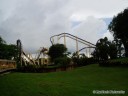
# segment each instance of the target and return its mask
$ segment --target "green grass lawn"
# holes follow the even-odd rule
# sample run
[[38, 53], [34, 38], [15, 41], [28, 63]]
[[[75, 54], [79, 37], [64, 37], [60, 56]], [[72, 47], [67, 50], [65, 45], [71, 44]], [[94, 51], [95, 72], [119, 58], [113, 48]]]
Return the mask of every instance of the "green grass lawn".
[[[2, 76], [0, 76], [0, 96], [94, 96], [97, 94], [93, 94], [92, 91], [95, 90], [124, 90], [126, 93], [122, 96], [128, 96], [128, 68], [121, 68], [117, 67], [115, 68], [109, 67], [111, 68], [105, 67], [100, 67], [96, 64], [92, 64], [94, 65], [90, 65], [83, 67], [78, 68], [68, 71], [59, 72], [47, 73], [14, 73], [6, 74]], [[115, 95], [111, 95], [111, 93], [109, 96], [121, 96], [117, 94]], [[108, 94], [107, 95], [104, 96], [108, 96]]]

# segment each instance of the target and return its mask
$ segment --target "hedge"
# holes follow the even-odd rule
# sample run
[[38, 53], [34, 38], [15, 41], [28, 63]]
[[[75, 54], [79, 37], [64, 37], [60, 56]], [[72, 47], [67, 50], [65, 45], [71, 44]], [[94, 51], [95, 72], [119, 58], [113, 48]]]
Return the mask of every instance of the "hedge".
[[115, 59], [117, 60], [113, 60], [101, 61], [99, 62], [99, 66], [110, 67], [128, 67], [128, 60], [126, 59]]

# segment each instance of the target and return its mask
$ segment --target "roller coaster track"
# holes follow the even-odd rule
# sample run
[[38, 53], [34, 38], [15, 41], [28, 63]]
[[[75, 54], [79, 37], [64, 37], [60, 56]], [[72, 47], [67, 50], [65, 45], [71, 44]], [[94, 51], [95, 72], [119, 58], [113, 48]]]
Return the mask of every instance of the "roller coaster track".
[[[24, 61], [25, 65], [28, 64], [34, 64], [35, 65], [39, 63], [40, 62], [38, 62], [41, 54], [43, 53], [44, 55], [44, 51], [45, 52], [49, 50], [43, 47], [40, 51], [38, 55], [37, 59], [31, 59], [30, 56], [29, 56], [23, 51], [22, 44], [20, 40], [17, 40], [18, 56], [19, 60], [18, 59], [19, 63], [20, 65], [21, 63], [21, 67]], [[23, 61], [23, 62], [22, 63], [22, 61]]]
[[50, 40], [53, 46], [53, 43], [52, 38], [53, 38], [57, 36], [59, 37], [60, 36], [64, 37], [64, 35], [67, 37], [76, 38], [80, 41], [82, 41], [86, 43], [87, 44], [91, 45], [92, 46], [96, 46], [94, 44], [87, 41], [78, 37], [68, 33], [60, 33], [62, 34], [55, 35], [50, 37]]
[[36, 61], [39, 60], [41, 54], [45, 52], [46, 51], [47, 51], [49, 50], [43, 47], [40, 51], [38, 56], [36, 60]]
[[[18, 38], [17, 42], [18, 54], [19, 62], [22, 63], [22, 59], [25, 63], [26, 61], [23, 57], [27, 58], [29, 61], [29, 63], [34, 64], [34, 61], [27, 56], [25, 52], [24, 52], [22, 48], [22, 44], [20, 40]], [[21, 63], [21, 65], [22, 65], [22, 64]]]
[[85, 49], [90, 48], [96, 48], [94, 47], [84, 47], [80, 49], [79, 52]]
[[52, 40], [53, 40], [55, 36], [56, 38], [57, 36], [58, 40], [63, 37], [67, 37], [71, 39], [76, 40], [80, 43], [87, 45], [89, 47], [85, 47], [77, 51], [79, 52], [87, 48], [95, 48], [95, 45], [92, 43], [78, 37], [68, 33], [60, 33], [62, 34], [55, 35], [50, 37], [50, 42], [51, 40], [52, 46], [54, 44]]
[[31, 64], [34, 64], [34, 61], [28, 57], [24, 51], [23, 52], [23, 56], [24, 56], [28, 59]]

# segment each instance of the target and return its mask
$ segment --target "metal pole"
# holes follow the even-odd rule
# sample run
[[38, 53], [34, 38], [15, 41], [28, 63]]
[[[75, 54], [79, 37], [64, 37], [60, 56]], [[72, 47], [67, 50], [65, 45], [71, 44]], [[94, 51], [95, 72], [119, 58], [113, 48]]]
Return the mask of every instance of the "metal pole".
[[54, 38], [52, 38], [53, 43], [54, 45]]
[[21, 48], [20, 60], [21, 66], [23, 65], [22, 62], [22, 55], [23, 53]]
[[64, 44], [66, 48], [66, 38], [64, 33]]
[[78, 39], [77, 41], [78, 38], [76, 36], [76, 46], [77, 56], [79, 54], [78, 49], [79, 51], [78, 46]]
[[57, 42], [59, 45], [59, 37], [57, 35]]
[[88, 54], [87, 49], [89, 48], [86, 48], [85, 52], [86, 50], [86, 55], [88, 58]]
[[89, 58], [91, 53], [90, 45], [89, 46]]

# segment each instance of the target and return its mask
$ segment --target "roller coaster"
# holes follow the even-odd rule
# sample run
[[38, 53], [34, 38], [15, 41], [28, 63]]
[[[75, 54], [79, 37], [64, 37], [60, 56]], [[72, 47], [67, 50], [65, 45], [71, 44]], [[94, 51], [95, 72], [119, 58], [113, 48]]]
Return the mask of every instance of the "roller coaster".
[[[52, 45], [55, 44], [57, 44], [54, 42], [54, 38], [58, 37], [57, 38], [57, 43], [58, 43], [61, 38], [64, 38], [64, 44], [66, 47], [66, 37], [67, 37], [75, 41], [76, 41], [76, 52], [75, 52], [78, 56], [80, 51], [81, 53], [82, 50], [86, 50], [86, 52], [88, 48], [88, 53], [91, 54], [91, 49], [93, 48], [94, 50], [95, 46], [95, 45], [91, 43], [76, 36], [72, 35], [68, 33], [60, 33], [62, 34], [55, 35], [50, 37], [50, 40]], [[37, 58], [33, 58], [31, 55], [27, 55], [23, 50], [22, 44], [20, 40], [18, 39], [17, 41], [18, 55], [19, 60], [18, 60], [22, 67], [24, 63], [24, 65], [30, 64], [35, 65], [40, 65], [42, 60], [40, 58], [41, 54], [46, 54], [48, 50], [49, 49], [44, 48], [44, 47], [40, 49], [39, 53], [38, 54]], [[79, 43], [84, 44], [85, 47], [84, 47], [80, 49], [79, 48], [78, 42]], [[88, 57], [90, 57], [89, 55]], [[44, 61], [43, 62], [44, 64]]]
[[[37, 58], [34, 58], [30, 55], [26, 54], [23, 50], [23, 46], [21, 42], [22, 41], [18, 39], [16, 43], [17, 43], [18, 54], [18, 58], [17, 62], [18, 61], [17, 63], [21, 65], [20, 66], [35, 65], [49, 64], [49, 58], [47, 58], [47, 60], [43, 60], [46, 58], [41, 58], [41, 54], [45, 55], [46, 54], [47, 54], [48, 50], [49, 49], [42, 47], [39, 51], [37, 55]], [[72, 35], [68, 33], [60, 33], [62, 34], [55, 35], [50, 37], [50, 40], [52, 45], [56, 44], [54, 41], [55, 38], [57, 38], [57, 43], [59, 43], [59, 41], [62, 37], [64, 40], [64, 44], [66, 47], [66, 39], [67, 37], [75, 41], [76, 41], [76, 55], [80, 55], [79, 52], [83, 51], [81, 50], [86, 50], [86, 52], [88, 48], [88, 53], [91, 54], [91, 49], [94, 49], [95, 47], [95, 45], [87, 41], [76, 36]], [[6, 61], [1, 60], [0, 62], [2, 62], [1, 66], [0, 67], [1, 68], [0, 70], [0, 73], [3, 73], [9, 70], [9, 71], [15, 69], [16, 67], [16, 62], [6, 60]], [[84, 44], [84, 47], [80, 49], [79, 48], [78, 42], [79, 43]], [[5, 69], [4, 71], [2, 70], [2, 72], [1, 69], [4, 69]], [[90, 57], [89, 55], [88, 57]]]
[[[62, 34], [55, 35], [50, 37], [50, 40], [53, 46], [54, 43], [55, 45], [54, 40], [55, 36], [57, 39], [57, 44], [61, 38], [64, 38], [64, 44], [66, 47], [66, 37], [70, 38], [71, 39], [76, 41], [76, 52], [78, 56], [80, 51], [81, 53], [81, 51], [86, 49], [86, 52], [88, 48], [89, 52], [88, 50], [89, 56], [87, 57], [90, 57], [91, 52], [92, 51], [90, 50], [95, 48], [95, 45], [94, 44], [87, 41], [78, 37], [68, 33], [60, 33]], [[85, 45], [85, 47], [80, 49], [79, 48], [78, 42], [79, 43], [81, 43]]]
[[23, 50], [22, 44], [20, 40], [18, 38], [17, 42], [18, 54], [19, 61], [18, 59], [19, 62], [17, 63], [22, 64], [19, 66], [24, 66], [32, 64], [33, 65], [40, 65], [41, 63], [40, 57], [43, 52], [44, 55], [46, 51], [49, 51], [47, 49], [43, 47], [40, 51], [37, 57], [38, 58], [34, 58], [30, 55], [27, 55]]

